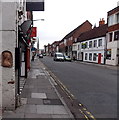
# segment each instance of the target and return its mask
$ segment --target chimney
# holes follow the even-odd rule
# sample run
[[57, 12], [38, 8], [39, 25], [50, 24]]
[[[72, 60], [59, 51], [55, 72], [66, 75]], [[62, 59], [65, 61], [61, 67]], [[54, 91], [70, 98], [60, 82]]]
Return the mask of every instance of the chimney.
[[119, 0], [117, 3], [117, 8], [119, 5]]
[[101, 20], [100, 18], [99, 25], [100, 26], [105, 24], [105, 21], [103, 17]]

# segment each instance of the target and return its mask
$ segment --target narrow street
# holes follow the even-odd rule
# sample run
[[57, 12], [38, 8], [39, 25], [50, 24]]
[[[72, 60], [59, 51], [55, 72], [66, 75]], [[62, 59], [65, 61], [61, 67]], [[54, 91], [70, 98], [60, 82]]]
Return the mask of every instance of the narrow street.
[[116, 118], [117, 112], [117, 71], [113, 69], [111, 69], [101, 66], [91, 65], [85, 64], [78, 62], [55, 62], [52, 57], [44, 57], [43, 59], [39, 59], [48, 67], [49, 70], [55, 74], [58, 78], [78, 100], [81, 103], [86, 106], [86, 107], [95, 117], [96, 118]]

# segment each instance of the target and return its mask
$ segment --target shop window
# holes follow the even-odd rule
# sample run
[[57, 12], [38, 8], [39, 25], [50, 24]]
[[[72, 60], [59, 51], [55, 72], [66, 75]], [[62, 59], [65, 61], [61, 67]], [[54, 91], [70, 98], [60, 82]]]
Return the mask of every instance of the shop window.
[[97, 40], [94, 40], [94, 47], [97, 47]]
[[99, 47], [102, 46], [102, 39], [99, 39], [98, 41], [98, 45]]
[[92, 41], [89, 41], [89, 48], [92, 48]]
[[94, 53], [93, 56], [93, 61], [96, 61], [97, 59], [97, 53]]
[[119, 31], [116, 31], [114, 34], [114, 40], [119, 40]]
[[111, 49], [109, 49], [108, 48], [107, 53], [106, 59], [111, 60]]
[[89, 54], [85, 53], [85, 60], [87, 60], [87, 55]]
[[89, 59], [91, 62], [92, 58], [92, 53], [89, 53]]

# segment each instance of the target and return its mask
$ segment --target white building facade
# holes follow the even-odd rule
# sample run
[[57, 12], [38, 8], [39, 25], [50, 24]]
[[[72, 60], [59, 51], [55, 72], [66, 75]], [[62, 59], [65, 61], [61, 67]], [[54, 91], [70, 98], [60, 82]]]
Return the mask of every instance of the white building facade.
[[106, 41], [106, 37], [100, 37], [98, 38], [87, 40], [83, 42], [81, 42], [81, 53], [83, 56], [82, 55], [83, 61], [96, 63], [100, 64], [104, 64], [105, 60], [105, 55]]

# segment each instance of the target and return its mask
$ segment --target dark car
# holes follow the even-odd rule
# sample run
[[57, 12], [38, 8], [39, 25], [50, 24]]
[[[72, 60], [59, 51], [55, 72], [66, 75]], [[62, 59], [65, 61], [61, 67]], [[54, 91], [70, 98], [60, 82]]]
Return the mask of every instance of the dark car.
[[43, 55], [41, 54], [39, 54], [39, 58], [43, 58]]

